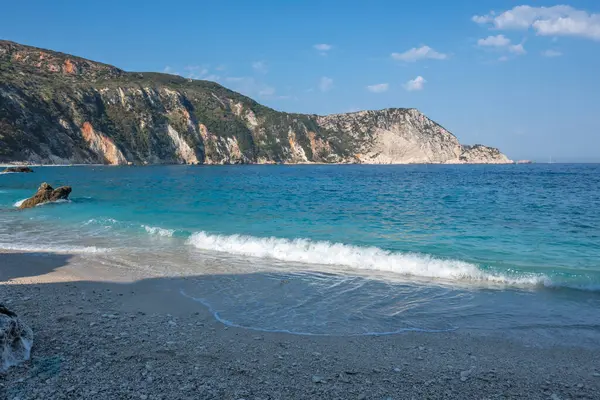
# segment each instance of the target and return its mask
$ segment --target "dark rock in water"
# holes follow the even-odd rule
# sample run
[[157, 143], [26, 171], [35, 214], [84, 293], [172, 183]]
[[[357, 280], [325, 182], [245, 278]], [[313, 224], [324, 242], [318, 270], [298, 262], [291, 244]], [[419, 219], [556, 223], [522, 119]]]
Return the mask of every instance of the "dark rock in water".
[[36, 205], [59, 200], [64, 200], [68, 199], [68, 197], [72, 190], [70, 186], [64, 186], [54, 189], [47, 183], [43, 183], [39, 188], [35, 195], [32, 197], [23, 201], [19, 207], [21, 209], [35, 207]]
[[3, 172], [7, 173], [11, 172], [16, 173], [32, 173], [33, 171], [30, 167], [24, 166], [17, 166], [13, 167], [7, 167]]
[[0, 304], [0, 372], [4, 371], [10, 367], [29, 359], [31, 349], [33, 342], [33, 333], [31, 329], [19, 319], [15, 313], [7, 309], [4, 305]]

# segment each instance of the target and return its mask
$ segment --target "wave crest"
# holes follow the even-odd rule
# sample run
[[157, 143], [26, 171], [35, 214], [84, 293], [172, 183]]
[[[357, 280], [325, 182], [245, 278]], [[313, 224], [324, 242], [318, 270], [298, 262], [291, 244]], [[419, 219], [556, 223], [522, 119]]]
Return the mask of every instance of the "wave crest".
[[90, 225], [114, 225], [119, 223], [119, 221], [115, 219], [111, 218], [92, 218], [81, 224], [85, 226]]
[[483, 271], [477, 265], [457, 260], [442, 259], [422, 254], [393, 252], [374, 247], [362, 247], [322, 241], [314, 241], [306, 239], [295, 239], [291, 240], [272, 237], [263, 238], [241, 235], [215, 235], [204, 232], [197, 232], [188, 239], [188, 244], [200, 249], [217, 251], [240, 255], [264, 258], [271, 258], [284, 261], [310, 264], [333, 265], [348, 267], [356, 269], [384, 271], [410, 276], [458, 281], [471, 281], [515, 285], [531, 285], [546, 284], [549, 280], [545, 275], [510, 276]]
[[171, 237], [175, 234], [175, 230], [171, 229], [165, 229], [163, 228], [144, 225], [141, 226], [145, 229], [145, 231], [151, 235], [155, 235], [165, 237]]

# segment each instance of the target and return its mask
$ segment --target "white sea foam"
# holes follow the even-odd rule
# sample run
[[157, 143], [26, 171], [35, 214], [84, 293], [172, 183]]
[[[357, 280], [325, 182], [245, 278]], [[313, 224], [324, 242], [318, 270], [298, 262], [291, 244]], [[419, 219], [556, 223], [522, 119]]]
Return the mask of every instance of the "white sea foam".
[[152, 235], [155, 235], [165, 237], [171, 237], [175, 234], [175, 230], [171, 229], [166, 229], [158, 227], [155, 227], [144, 225], [141, 226], [146, 230], [146, 232]]
[[[58, 199], [60, 200], [46, 202], [40, 203], [35, 206], [37, 207], [49, 204], [52, 204], [67, 203], [72, 201], [68, 199]], [[27, 198], [18, 201], [13, 204], [14, 207], [20, 207], [25, 200], [27, 200]]]
[[458, 281], [484, 282], [512, 285], [537, 285], [546, 283], [547, 278], [543, 276], [529, 276], [515, 277], [491, 273], [481, 270], [477, 265], [457, 260], [441, 259], [422, 254], [392, 252], [375, 247], [361, 247], [323, 241], [314, 241], [303, 239], [260, 238], [256, 237], [239, 235], [215, 235], [204, 232], [199, 232], [192, 235], [188, 240], [188, 244], [200, 249], [209, 250], [254, 257], [269, 258], [290, 262], [296, 262], [309, 264], [334, 265], [356, 269], [384, 271], [410, 276]]
[[72, 201], [69, 199], [58, 199], [58, 200], [46, 202], [40, 203], [35, 206], [37, 207], [50, 204], [71, 203], [70, 202]]
[[83, 253], [89, 253], [93, 254], [98, 253], [106, 253], [110, 251], [110, 249], [104, 248], [99, 248], [95, 246], [77, 246], [63, 245], [41, 244], [26, 244], [26, 245], [10, 243], [0, 243], [0, 249], [5, 250], [13, 251], [36, 252], [63, 253], [74, 253], [78, 254]]
[[119, 223], [119, 221], [115, 219], [111, 218], [93, 218], [83, 223], [84, 226], [91, 225], [114, 225]]

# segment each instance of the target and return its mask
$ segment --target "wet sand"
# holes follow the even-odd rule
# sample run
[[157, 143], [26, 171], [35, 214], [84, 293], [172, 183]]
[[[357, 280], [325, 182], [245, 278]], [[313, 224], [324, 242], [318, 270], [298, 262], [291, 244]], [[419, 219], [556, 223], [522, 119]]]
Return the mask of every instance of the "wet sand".
[[202, 305], [181, 295], [180, 289], [193, 283], [193, 277], [177, 278], [150, 276], [140, 272], [110, 271], [78, 255], [42, 253], [0, 253], [0, 301], [16, 312], [33, 329], [35, 337], [31, 360], [0, 375], [0, 399], [309, 399], [463, 399], [467, 398], [486, 399], [525, 398], [530, 399], [600, 399], [600, 351], [578, 345], [535, 347], [502, 335], [486, 336], [465, 331], [349, 337], [305, 336], [247, 330], [223, 325]]

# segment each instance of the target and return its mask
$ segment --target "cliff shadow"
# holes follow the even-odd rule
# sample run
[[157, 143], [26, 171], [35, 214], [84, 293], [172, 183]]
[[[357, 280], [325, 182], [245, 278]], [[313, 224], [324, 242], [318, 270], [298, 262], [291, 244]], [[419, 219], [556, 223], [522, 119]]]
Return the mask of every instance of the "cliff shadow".
[[73, 255], [68, 254], [60, 254], [44, 252], [25, 253], [17, 252], [0, 253], [0, 283], [13, 279], [38, 276], [52, 272], [61, 267], [66, 266]]

